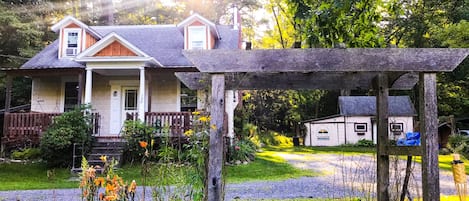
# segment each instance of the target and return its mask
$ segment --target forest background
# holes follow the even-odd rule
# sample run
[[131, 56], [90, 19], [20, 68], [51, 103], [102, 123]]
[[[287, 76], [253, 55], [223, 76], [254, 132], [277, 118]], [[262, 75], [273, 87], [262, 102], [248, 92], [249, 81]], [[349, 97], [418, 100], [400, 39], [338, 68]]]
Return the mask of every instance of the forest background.
[[[9, 0], [0, 1], [0, 68], [17, 68], [57, 38], [57, 34], [50, 31], [50, 27], [65, 16], [72, 15], [89, 25], [164, 24], [177, 24], [194, 12], [198, 13], [214, 22], [222, 24], [232, 24], [233, 6], [239, 8], [243, 37], [243, 41], [251, 42], [254, 49], [304, 48], [330, 48], [342, 43], [348, 48], [384, 48], [388, 47], [407, 48], [469, 48], [469, 0], [275, 0]], [[242, 130], [242, 125], [253, 124], [261, 131], [271, 130], [287, 134], [295, 133], [298, 123], [303, 120], [337, 114], [337, 96], [342, 95], [373, 95], [372, 91], [365, 90], [349, 91], [299, 90], [259, 90], [243, 92], [243, 104], [237, 108], [236, 125]], [[454, 72], [438, 74], [438, 111], [440, 116], [469, 117], [469, 64], [466, 59]], [[14, 80], [12, 95], [12, 106], [29, 104], [31, 96], [31, 79], [26, 77], [19, 77]], [[0, 109], [5, 106], [4, 73], [0, 73]], [[409, 91], [390, 91], [391, 95], [409, 95], [417, 105], [417, 89]]]

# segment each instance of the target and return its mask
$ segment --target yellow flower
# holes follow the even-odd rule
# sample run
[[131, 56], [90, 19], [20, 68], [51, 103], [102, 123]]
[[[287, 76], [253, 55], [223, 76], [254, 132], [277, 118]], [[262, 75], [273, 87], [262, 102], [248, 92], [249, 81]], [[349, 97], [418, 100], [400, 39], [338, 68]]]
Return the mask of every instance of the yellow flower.
[[151, 141], [151, 142], [152, 147], [155, 143], [155, 140], [153, 138]]
[[191, 113], [194, 115], [200, 115], [200, 112], [199, 111], [195, 111]]
[[128, 192], [133, 193], [137, 192], [136, 191], [136, 189], [137, 185], [135, 180], [133, 180], [128, 188]]
[[102, 155], [101, 157], [100, 155], [100, 160], [104, 162], [107, 162], [107, 156], [106, 155]]
[[209, 122], [210, 121], [210, 117], [208, 116], [202, 116], [198, 119], [202, 122]]
[[185, 130], [184, 135], [187, 137], [191, 137], [193, 135], [194, 131], [191, 129], [190, 129], [186, 131]]
[[211, 129], [216, 130], [217, 128], [217, 126], [213, 124], [211, 125]]
[[144, 141], [140, 141], [139, 143], [140, 147], [145, 148], [147, 147], [148, 143]]

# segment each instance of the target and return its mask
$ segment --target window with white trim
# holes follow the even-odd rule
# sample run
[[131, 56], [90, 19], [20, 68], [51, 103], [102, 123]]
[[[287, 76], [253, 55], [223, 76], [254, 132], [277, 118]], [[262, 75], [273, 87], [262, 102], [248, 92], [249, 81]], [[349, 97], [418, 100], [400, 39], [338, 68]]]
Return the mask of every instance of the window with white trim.
[[359, 133], [363, 132], [367, 132], [367, 124], [365, 123], [355, 123], [354, 126], [354, 131], [357, 132], [361, 132]]
[[207, 39], [206, 32], [206, 27], [204, 26], [189, 26], [188, 29], [188, 49], [206, 49], [206, 44], [207, 42], [206, 37]]
[[63, 39], [62, 52], [62, 57], [71, 57], [76, 56], [79, 52], [80, 54], [81, 40], [81, 29], [73, 28], [69, 28], [71, 29], [64, 29]]

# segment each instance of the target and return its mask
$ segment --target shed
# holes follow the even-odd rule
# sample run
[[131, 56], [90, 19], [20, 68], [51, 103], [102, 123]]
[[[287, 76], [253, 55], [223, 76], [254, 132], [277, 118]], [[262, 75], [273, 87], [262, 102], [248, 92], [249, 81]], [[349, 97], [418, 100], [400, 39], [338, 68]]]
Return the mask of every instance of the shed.
[[[364, 139], [373, 141], [376, 145], [377, 141], [376, 101], [376, 97], [372, 96], [340, 96], [338, 99], [339, 114], [321, 118], [308, 120], [303, 122], [306, 128], [306, 133], [304, 143], [307, 146], [335, 146], [343, 144], [351, 144], [356, 143], [360, 140]], [[389, 123], [388, 127], [389, 131], [389, 139], [397, 139], [403, 137], [405, 132], [413, 132], [414, 119], [416, 112], [410, 99], [408, 96], [389, 96]]]

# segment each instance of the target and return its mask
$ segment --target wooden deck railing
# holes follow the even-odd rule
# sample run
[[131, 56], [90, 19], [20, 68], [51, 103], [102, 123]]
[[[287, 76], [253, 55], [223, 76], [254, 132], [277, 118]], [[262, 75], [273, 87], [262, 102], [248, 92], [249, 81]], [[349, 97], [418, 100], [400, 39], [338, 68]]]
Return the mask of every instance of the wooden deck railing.
[[[168, 132], [172, 136], [182, 136], [184, 132], [192, 128], [192, 123], [194, 119], [194, 115], [190, 112], [145, 112], [145, 122], [148, 126], [152, 126], [156, 129], [156, 133], [161, 133]], [[136, 113], [127, 113], [127, 120], [137, 120], [138, 114]]]
[[[22, 147], [35, 146], [39, 145], [41, 135], [53, 122], [55, 117], [61, 115], [61, 113], [5, 113], [4, 120], [4, 131], [2, 139], [2, 144], [6, 147], [14, 148], [15, 147]], [[91, 123], [93, 124], [90, 133], [95, 135], [99, 130], [99, 121], [100, 115], [97, 113], [93, 113]]]

